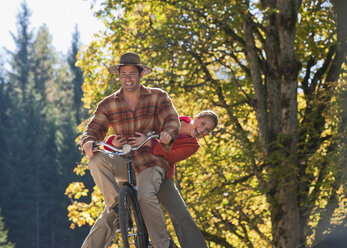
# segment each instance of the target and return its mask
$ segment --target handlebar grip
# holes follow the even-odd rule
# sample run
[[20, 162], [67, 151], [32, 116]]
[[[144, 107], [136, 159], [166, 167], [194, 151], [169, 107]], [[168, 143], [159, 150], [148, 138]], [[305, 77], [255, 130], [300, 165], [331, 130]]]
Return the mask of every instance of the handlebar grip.
[[92, 149], [97, 148], [98, 147], [95, 141], [92, 143]]

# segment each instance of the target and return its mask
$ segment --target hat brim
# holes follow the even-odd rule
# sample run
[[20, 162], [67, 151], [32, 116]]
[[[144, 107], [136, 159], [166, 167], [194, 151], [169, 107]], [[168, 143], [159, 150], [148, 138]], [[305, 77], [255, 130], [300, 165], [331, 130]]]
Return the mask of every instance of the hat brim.
[[117, 64], [119, 65], [115, 65], [108, 68], [108, 71], [112, 73], [119, 74], [119, 68], [122, 66], [128, 65], [132, 65], [137, 66], [143, 68], [143, 75], [147, 75], [151, 73], [152, 71], [153, 70], [149, 67], [141, 64]]

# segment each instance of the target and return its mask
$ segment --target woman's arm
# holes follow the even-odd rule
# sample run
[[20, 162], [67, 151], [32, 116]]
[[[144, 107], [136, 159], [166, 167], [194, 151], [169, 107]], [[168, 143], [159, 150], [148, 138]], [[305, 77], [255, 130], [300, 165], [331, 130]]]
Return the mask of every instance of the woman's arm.
[[188, 138], [177, 139], [173, 144], [170, 150], [166, 151], [162, 145], [158, 142], [155, 145], [152, 151], [154, 155], [163, 157], [168, 161], [170, 165], [186, 159], [192, 155], [198, 150], [200, 146], [196, 139], [195, 138], [187, 137]]

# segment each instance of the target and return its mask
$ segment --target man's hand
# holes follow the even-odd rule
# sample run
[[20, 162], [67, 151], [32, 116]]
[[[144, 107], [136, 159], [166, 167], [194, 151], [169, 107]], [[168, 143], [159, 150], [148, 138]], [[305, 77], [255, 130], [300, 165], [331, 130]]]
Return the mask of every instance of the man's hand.
[[[142, 143], [146, 138], [146, 134], [145, 136], [144, 134], [137, 132], [134, 133], [138, 136], [130, 137], [128, 138], [129, 142], [129, 143], [132, 147], [136, 147]], [[149, 146], [152, 144], [149, 142], [148, 142], [144, 145]]]
[[166, 131], [162, 131], [160, 134], [160, 137], [159, 142], [164, 144], [168, 144], [172, 139], [171, 135]]
[[121, 148], [124, 144], [128, 143], [127, 142], [126, 138], [120, 135], [116, 135], [118, 134], [114, 135], [116, 137], [112, 140], [112, 144], [114, 147]]
[[88, 141], [82, 146], [84, 147], [82, 147], [89, 159], [90, 159], [94, 156], [93, 149], [93, 145], [94, 141]]

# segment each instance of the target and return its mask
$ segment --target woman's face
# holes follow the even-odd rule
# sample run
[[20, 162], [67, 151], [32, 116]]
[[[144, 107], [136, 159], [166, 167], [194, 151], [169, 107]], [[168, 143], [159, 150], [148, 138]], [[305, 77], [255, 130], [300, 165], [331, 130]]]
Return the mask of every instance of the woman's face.
[[195, 138], [200, 138], [205, 136], [211, 132], [212, 131], [214, 127], [214, 123], [212, 119], [208, 117], [199, 117], [201, 118], [196, 117], [195, 116], [194, 121], [190, 135]]

